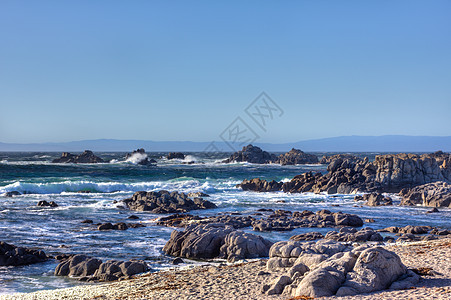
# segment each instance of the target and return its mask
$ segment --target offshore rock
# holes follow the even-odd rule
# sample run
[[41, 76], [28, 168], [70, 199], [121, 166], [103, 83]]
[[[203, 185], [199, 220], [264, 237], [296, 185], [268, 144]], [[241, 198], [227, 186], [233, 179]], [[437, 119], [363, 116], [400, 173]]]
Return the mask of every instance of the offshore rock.
[[85, 150], [82, 154], [78, 155], [75, 155], [68, 152], [63, 152], [60, 158], [56, 159], [53, 160], [52, 163], [100, 163], [104, 162], [104, 160], [97, 156], [93, 154], [93, 152], [89, 150]]
[[42, 262], [48, 259], [45, 253], [41, 250], [36, 250], [20, 247], [10, 244], [4, 242], [0, 242], [0, 266], [15, 266], [32, 264]]
[[332, 155], [330, 156], [324, 155], [319, 162], [321, 164], [329, 164], [333, 161], [338, 159], [345, 160], [355, 161], [355, 162], [363, 160], [363, 159], [354, 155], [350, 154], [335, 154], [337, 155]]
[[252, 191], [263, 192], [271, 192], [278, 191], [282, 188], [282, 184], [281, 182], [277, 182], [273, 180], [269, 182], [265, 180], [262, 180], [258, 178], [253, 178], [255, 179], [248, 180], [244, 180], [242, 183], [237, 185], [237, 187], [241, 187], [244, 191], [248, 191], [248, 190]]
[[129, 209], [139, 211], [149, 211], [153, 213], [183, 213], [191, 210], [216, 208], [216, 204], [201, 198], [195, 198], [191, 199], [184, 193], [173, 192], [169, 193], [170, 192], [162, 190], [158, 192], [144, 192], [146, 191], [137, 192], [130, 198], [122, 200], [123, 202]]
[[184, 154], [180, 152], [170, 152], [169, 154], [168, 152], [167, 158], [168, 160], [177, 159], [185, 159], [185, 154]]
[[318, 163], [318, 159], [316, 155], [312, 154], [308, 154], [300, 150], [292, 148], [289, 152], [288, 152], [277, 157], [275, 161], [273, 162], [283, 165], [288, 165], [309, 164], [316, 164]]
[[149, 159], [148, 156], [143, 148], [142, 148], [135, 150], [131, 153], [127, 153], [125, 157], [125, 160], [130, 162], [135, 163], [139, 165], [152, 165], [157, 163], [157, 161], [153, 159]]
[[276, 158], [276, 156], [265, 151], [258, 147], [251, 145], [249, 145], [242, 148], [242, 150], [234, 153], [227, 159], [223, 161], [224, 163], [241, 162], [247, 162], [257, 164], [266, 164], [274, 162]]
[[368, 193], [370, 194], [365, 194], [362, 196], [355, 196], [354, 200], [357, 201], [366, 201], [365, 205], [370, 206], [385, 206], [392, 205], [392, 199], [389, 197], [384, 196], [380, 193]]

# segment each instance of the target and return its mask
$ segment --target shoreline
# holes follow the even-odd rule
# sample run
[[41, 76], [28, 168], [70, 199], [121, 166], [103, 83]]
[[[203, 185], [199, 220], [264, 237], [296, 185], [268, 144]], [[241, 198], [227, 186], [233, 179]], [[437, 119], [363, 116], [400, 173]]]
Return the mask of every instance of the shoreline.
[[[261, 292], [261, 283], [268, 283], [282, 274], [278, 272], [268, 273], [266, 269], [266, 259], [228, 265], [216, 265], [197, 266], [187, 269], [178, 268], [141, 275], [132, 279], [109, 283], [105, 283], [60, 289], [39, 291], [31, 293], [17, 293], [6, 295], [0, 295], [0, 299], [21, 299], [25, 300], [52, 299], [216, 299], [220, 298], [229, 299], [289, 299], [293, 297], [284, 294], [268, 296]], [[393, 244], [383, 247], [398, 254], [405, 265], [409, 268], [432, 268], [435, 276], [424, 276], [414, 288], [406, 290], [385, 290], [369, 294], [365, 294], [348, 297], [328, 297], [320, 299], [439, 299], [451, 299], [451, 237], [436, 240]]]

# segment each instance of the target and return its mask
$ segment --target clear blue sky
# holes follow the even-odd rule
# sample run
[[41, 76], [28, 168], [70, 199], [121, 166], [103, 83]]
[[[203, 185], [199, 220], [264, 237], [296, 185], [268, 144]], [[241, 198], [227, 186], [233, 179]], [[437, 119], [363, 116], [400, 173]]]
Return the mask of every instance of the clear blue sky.
[[377, 135], [394, 134], [451, 136], [451, 1], [149, 1], [4, 1], [0, 1], [0, 142], [32, 142], [65, 141], [99, 138], [202, 141], [219, 140], [219, 134], [238, 116], [246, 117], [244, 109], [262, 91], [267, 92], [284, 111], [284, 115], [270, 122], [266, 132], [258, 131], [263, 142], [289, 142], [307, 139], [347, 135]]

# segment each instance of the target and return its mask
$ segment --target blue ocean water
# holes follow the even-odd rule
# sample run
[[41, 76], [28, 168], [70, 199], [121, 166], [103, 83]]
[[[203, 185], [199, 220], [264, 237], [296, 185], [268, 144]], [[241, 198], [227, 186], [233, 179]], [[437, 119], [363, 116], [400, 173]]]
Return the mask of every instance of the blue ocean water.
[[[52, 164], [51, 160], [60, 156], [60, 153], [0, 153], [0, 240], [19, 246], [40, 248], [50, 255], [63, 254], [85, 254], [103, 259], [145, 259], [154, 271], [171, 266], [171, 258], [164, 255], [161, 250], [173, 229], [154, 225], [153, 221], [162, 215], [134, 212], [122, 208], [117, 201], [131, 196], [136, 191], [153, 191], [164, 190], [184, 192], [203, 192], [211, 195], [208, 199], [218, 205], [217, 209], [191, 212], [200, 215], [209, 215], [225, 212], [251, 213], [260, 208], [295, 210], [313, 210], [326, 209], [356, 214], [363, 218], [373, 218], [376, 222], [367, 225], [376, 229], [389, 226], [428, 225], [451, 229], [451, 209], [442, 209], [437, 214], [424, 214], [429, 208], [417, 207], [355, 207], [354, 195], [297, 194], [244, 192], [234, 186], [243, 180], [256, 177], [272, 180], [285, 181], [306, 171], [326, 172], [326, 165], [300, 165], [296, 166], [258, 165], [244, 163], [226, 164], [218, 163], [228, 155], [212, 158], [203, 153], [190, 153], [185, 160], [168, 160], [161, 158], [165, 153], [149, 153], [149, 157], [158, 160], [157, 166], [142, 166], [124, 160], [125, 153], [95, 153], [109, 162], [100, 164]], [[0, 293], [24, 292], [73, 286], [83, 284], [73, 279], [52, 276], [58, 262], [51, 260], [44, 263], [19, 267], [0, 267]], [[92, 219], [95, 223], [129, 221], [127, 217], [133, 214], [138, 216], [145, 227], [120, 231], [97, 231], [95, 225], [80, 223], [86, 219]], [[329, 231], [333, 229], [301, 228], [290, 232], [258, 233], [274, 241], [286, 239], [295, 234], [310, 231]], [[59, 206], [55, 208], [44, 208], [35, 206], [39, 200], [55, 201]], [[19, 191], [22, 195], [9, 198], [2, 196], [7, 191]], [[370, 153], [359, 153], [360, 156], [375, 157]]]

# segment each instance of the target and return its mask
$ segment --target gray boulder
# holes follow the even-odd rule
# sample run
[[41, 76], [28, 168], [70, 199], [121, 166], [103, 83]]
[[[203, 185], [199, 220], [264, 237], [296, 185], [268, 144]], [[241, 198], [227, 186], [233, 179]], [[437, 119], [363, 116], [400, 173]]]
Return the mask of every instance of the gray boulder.
[[269, 250], [273, 243], [265, 239], [260, 236], [248, 233], [241, 231], [233, 231], [226, 236], [224, 240], [224, 245], [221, 246], [220, 251], [220, 256], [226, 258], [229, 262], [233, 262], [241, 259], [250, 258], [267, 257], [269, 253]]
[[293, 148], [288, 152], [284, 154], [278, 156], [274, 162], [283, 165], [288, 165], [309, 164], [317, 164], [318, 162], [318, 158], [316, 155], [312, 154], [308, 154], [298, 149]]
[[411, 189], [405, 189], [401, 190], [400, 194], [402, 197], [401, 205], [419, 205], [433, 207], [446, 207], [451, 208], [451, 185], [446, 182], [438, 181], [439, 182], [430, 183], [418, 186]]
[[362, 196], [355, 196], [354, 200], [357, 201], [366, 201], [365, 205], [370, 206], [385, 206], [392, 205], [392, 199], [389, 197], [384, 196], [380, 193], [368, 193], [370, 194], [365, 194]]
[[56, 268], [54, 274], [57, 276], [86, 276], [93, 275], [100, 265], [101, 265], [102, 261], [98, 259], [89, 257], [85, 255], [75, 255], [70, 258], [60, 263]]

